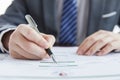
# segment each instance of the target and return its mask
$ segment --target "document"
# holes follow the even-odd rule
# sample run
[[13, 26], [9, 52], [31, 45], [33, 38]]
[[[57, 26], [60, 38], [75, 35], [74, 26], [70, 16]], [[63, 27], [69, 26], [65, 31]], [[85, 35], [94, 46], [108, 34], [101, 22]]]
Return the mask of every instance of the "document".
[[60, 78], [97, 78], [120, 77], [120, 53], [111, 53], [105, 56], [81, 56], [76, 54], [77, 47], [53, 47], [52, 50], [55, 55], [55, 56], [57, 63], [58, 64], [54, 63], [52, 59], [36, 60], [23, 60], [15, 59], [11, 58], [8, 54], [0, 54], [0, 77], [15, 77], [32, 78], [57, 78], [55, 79]]

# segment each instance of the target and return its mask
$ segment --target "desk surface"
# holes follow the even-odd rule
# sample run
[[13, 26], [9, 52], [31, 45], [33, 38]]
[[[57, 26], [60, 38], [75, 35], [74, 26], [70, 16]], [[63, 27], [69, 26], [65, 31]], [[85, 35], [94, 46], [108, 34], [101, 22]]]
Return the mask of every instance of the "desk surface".
[[[11, 58], [8, 54], [5, 54], [1, 53], [0, 56], [0, 80], [37, 80], [80, 80], [101, 80], [120, 80], [120, 53], [112, 53], [108, 55], [104, 56], [79, 56], [76, 54], [75, 53], [77, 49], [77, 47], [55, 47], [51, 50], [54, 52], [55, 56], [56, 57], [58, 62], [64, 62], [62, 63], [54, 64], [51, 59], [39, 61], [40, 60], [20, 60]], [[60, 72], [64, 72], [68, 75], [62, 76], [59, 75]]]

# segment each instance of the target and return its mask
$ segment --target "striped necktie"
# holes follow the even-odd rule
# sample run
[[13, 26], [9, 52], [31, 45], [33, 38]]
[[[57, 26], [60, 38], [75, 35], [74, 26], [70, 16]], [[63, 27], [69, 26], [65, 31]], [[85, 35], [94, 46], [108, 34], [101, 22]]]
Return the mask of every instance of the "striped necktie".
[[77, 33], [76, 35], [77, 27], [77, 0], [64, 0], [63, 5], [62, 15], [61, 20], [60, 34], [59, 39], [59, 43], [62, 45], [70, 45], [72, 46], [76, 45], [77, 41], [76, 38]]

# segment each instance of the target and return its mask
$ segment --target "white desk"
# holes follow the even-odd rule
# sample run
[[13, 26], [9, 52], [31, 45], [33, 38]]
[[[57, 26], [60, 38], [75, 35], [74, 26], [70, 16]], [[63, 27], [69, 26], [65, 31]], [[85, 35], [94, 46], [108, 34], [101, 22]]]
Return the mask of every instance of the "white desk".
[[[75, 54], [77, 47], [73, 47], [65, 48], [56, 47], [52, 49], [52, 50], [56, 56], [57, 61], [60, 62], [66, 62], [64, 63], [59, 63], [57, 64], [51, 63], [53, 61], [51, 59], [47, 60], [39, 61], [21, 60], [11, 58], [9, 55], [5, 54], [0, 54], [0, 80], [120, 80], [120, 54], [118, 53], [114, 53], [104, 56], [79, 56]], [[59, 74], [60, 72], [64, 72], [68, 75], [64, 76], [60, 76]], [[69, 62], [71, 63], [66, 63]], [[51, 62], [49, 63], [47, 62]]]

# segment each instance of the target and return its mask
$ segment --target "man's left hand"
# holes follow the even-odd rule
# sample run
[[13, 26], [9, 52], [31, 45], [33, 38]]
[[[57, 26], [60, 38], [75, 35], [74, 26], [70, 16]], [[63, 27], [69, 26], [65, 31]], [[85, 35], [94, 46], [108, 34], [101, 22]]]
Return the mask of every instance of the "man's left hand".
[[108, 31], [101, 30], [97, 32], [88, 37], [82, 42], [77, 51], [77, 54], [81, 55], [85, 55], [89, 56], [92, 55], [96, 55], [100, 56], [105, 55], [112, 51], [116, 49], [120, 50], [120, 34], [111, 32], [109, 31]]

